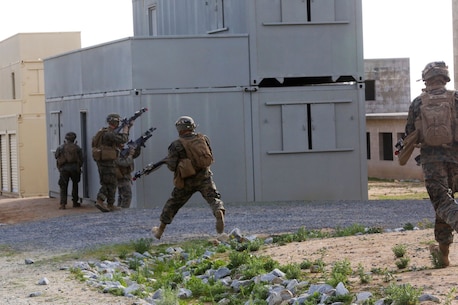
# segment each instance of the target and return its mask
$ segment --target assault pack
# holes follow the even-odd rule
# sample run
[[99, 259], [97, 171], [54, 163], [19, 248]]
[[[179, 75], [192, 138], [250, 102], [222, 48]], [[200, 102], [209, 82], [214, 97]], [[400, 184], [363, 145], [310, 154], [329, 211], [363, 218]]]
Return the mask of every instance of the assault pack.
[[421, 113], [420, 134], [421, 132], [420, 143], [430, 146], [440, 146], [449, 145], [458, 140], [457, 139], [458, 135], [455, 131], [457, 124], [456, 120], [455, 99], [454, 100], [455, 91], [447, 90], [444, 94], [436, 95], [429, 94], [425, 92], [421, 94], [422, 105], [420, 107]]
[[66, 143], [58, 148], [55, 153], [56, 162], [57, 168], [59, 168], [68, 163], [79, 163], [79, 159], [78, 152], [79, 146], [74, 143]]
[[178, 138], [184, 147], [188, 158], [191, 160], [193, 167], [197, 170], [206, 168], [210, 166], [214, 161], [212, 153], [209, 147], [205, 138], [202, 134], [198, 133], [196, 136], [190, 139], [186, 138]]
[[92, 156], [95, 161], [99, 161], [114, 160], [116, 159], [118, 155], [116, 149], [113, 148], [108, 146], [102, 145], [102, 140], [103, 136], [107, 131], [108, 133], [108, 129], [109, 128], [105, 127], [101, 129], [100, 129], [92, 139]]

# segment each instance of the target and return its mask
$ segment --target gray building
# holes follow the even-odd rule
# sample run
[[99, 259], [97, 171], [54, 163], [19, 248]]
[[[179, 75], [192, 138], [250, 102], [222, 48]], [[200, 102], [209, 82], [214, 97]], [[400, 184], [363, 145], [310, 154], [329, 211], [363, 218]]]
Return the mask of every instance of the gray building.
[[[175, 1], [171, 0], [133, 0], [134, 36], [45, 59], [45, 82], [49, 159], [53, 159], [53, 152], [65, 132], [72, 130], [77, 132], [87, 157], [80, 196], [93, 202], [99, 187], [97, 167], [90, 157], [91, 137], [103, 126], [107, 113], [116, 112], [126, 117], [143, 107], [150, 109], [136, 121], [130, 138], [138, 137], [149, 127], [158, 128], [135, 163], [137, 170], [166, 156], [168, 144], [178, 136], [173, 123], [181, 115], [191, 115], [199, 125], [198, 130], [210, 136], [216, 161], [212, 168], [218, 188], [226, 202], [243, 202], [284, 200], [367, 199], [367, 176], [361, 8], [361, 0], [284, 1], [204, 0]], [[165, 167], [136, 181], [134, 185], [134, 207], [162, 206], [172, 190], [172, 175]], [[49, 168], [50, 196], [58, 194], [58, 171], [54, 168]], [[202, 201], [199, 194], [192, 201]]]

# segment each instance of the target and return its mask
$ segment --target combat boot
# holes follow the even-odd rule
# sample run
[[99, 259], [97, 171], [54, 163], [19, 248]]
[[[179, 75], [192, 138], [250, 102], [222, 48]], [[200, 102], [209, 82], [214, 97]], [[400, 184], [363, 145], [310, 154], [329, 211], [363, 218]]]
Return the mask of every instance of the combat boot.
[[59, 209], [64, 210], [62, 209], [66, 209], [66, 208], [65, 204], [60, 204]]
[[110, 211], [106, 205], [105, 204], [103, 200], [100, 199], [99, 198], [95, 204], [95, 207], [99, 209], [100, 211], [105, 212], [110, 212]]
[[437, 261], [437, 267], [442, 268], [448, 267], [450, 263], [448, 258], [449, 252], [449, 245], [445, 244], [440, 244], [438, 245], [430, 245], [429, 249], [434, 261]]
[[121, 210], [121, 208], [117, 206], [115, 206], [112, 204], [108, 204], [108, 208], [110, 212], [111, 211], [112, 212]]
[[81, 204], [79, 202], [75, 201], [73, 201], [73, 208], [81, 207]]
[[218, 210], [215, 212], [216, 224], [216, 230], [218, 234], [222, 234], [224, 231], [225, 222], [224, 221], [224, 213], [222, 210]]
[[449, 257], [449, 244], [439, 244], [439, 249], [442, 255], [443, 262], [445, 267], [447, 267], [451, 264], [450, 263], [448, 255]]
[[160, 240], [161, 237], [165, 229], [166, 226], [167, 225], [161, 222], [160, 226], [158, 227], [153, 227], [152, 229], [152, 233], [156, 239]]

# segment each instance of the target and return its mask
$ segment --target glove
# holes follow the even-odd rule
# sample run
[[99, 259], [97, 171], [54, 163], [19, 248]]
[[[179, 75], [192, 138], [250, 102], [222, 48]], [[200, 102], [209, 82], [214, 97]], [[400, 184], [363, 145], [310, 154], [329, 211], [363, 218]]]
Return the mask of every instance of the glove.
[[125, 134], [129, 134], [129, 129], [130, 129], [129, 125], [127, 125], [123, 127], [122, 132]]

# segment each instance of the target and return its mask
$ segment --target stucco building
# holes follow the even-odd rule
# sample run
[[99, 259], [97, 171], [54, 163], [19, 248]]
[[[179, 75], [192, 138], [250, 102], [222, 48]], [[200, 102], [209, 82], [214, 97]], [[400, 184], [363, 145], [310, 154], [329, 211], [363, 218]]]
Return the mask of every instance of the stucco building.
[[46, 126], [43, 59], [49, 56], [80, 48], [80, 32], [62, 32], [60, 33], [20, 33], [0, 42], [0, 178], [0, 194], [15, 197], [47, 196], [49, 191], [47, 175], [48, 171], [48, 152], [46, 144]]

